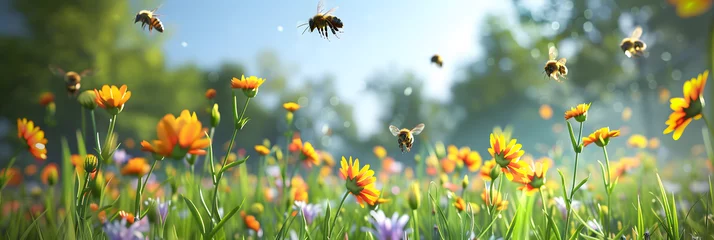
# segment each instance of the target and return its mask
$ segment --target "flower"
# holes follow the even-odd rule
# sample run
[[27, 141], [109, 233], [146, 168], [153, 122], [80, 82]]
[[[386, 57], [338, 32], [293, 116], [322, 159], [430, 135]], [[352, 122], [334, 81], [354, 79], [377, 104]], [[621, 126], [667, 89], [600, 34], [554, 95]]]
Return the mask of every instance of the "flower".
[[[300, 178], [295, 177], [297, 178], [293, 178], [290, 189], [290, 195], [294, 201], [308, 201], [308, 195], [307, 186], [304, 181]], [[296, 185], [296, 181], [301, 181], [301, 183]]]
[[491, 146], [488, 150], [491, 155], [495, 160], [496, 163], [501, 167], [501, 171], [505, 174], [508, 180], [513, 180], [515, 174], [522, 174], [527, 166], [527, 163], [523, 162], [519, 162], [520, 157], [524, 154], [521, 144], [517, 144], [517, 139], [511, 139], [507, 145], [503, 134], [494, 135], [493, 132], [490, 136], [490, 144]]
[[421, 204], [421, 193], [419, 183], [415, 182], [410, 185], [409, 191], [407, 196], [408, 200], [408, 203], [411, 209], [414, 210], [418, 209]]
[[210, 89], [207, 89], [205, 93], [205, 97], [209, 100], [211, 100], [215, 98], [216, 94], [216, 90], [212, 88], [208, 88]]
[[[567, 216], [567, 208], [565, 200], [563, 197], [555, 197], [554, 200], [556, 208], [558, 209], [561, 214], [562, 218], [566, 218]], [[572, 211], [578, 211], [581, 205], [581, 202], [573, 199], [571, 205]]]
[[47, 148], [46, 150], [47, 139], [45, 138], [45, 134], [43, 130], [41, 130], [39, 126], [35, 126], [34, 122], [25, 118], [17, 120], [18, 130], [18, 137], [26, 143], [29, 150], [32, 155], [38, 160], [46, 160], [47, 156]]
[[121, 174], [124, 175], [133, 175], [139, 177], [145, 175], [150, 171], [150, 167], [147, 162], [145, 158], [136, 157], [138, 158], [133, 158], [129, 160], [125, 166], [121, 169]]
[[473, 151], [468, 147], [463, 147], [457, 150], [455, 146], [451, 145], [453, 146], [449, 146], [449, 151], [448, 158], [464, 165], [470, 170], [468, 171], [474, 172], [480, 168], [482, 162], [482, 159], [480, 155], [477, 151]]
[[116, 150], [113, 156], [113, 159], [115, 163], [120, 165], [125, 163], [132, 157], [123, 149], [119, 149], [117, 150]]
[[249, 78], [245, 78], [245, 76], [242, 76], [241, 79], [236, 78], [232, 78], [231, 83], [232, 88], [237, 89], [242, 89], [246, 97], [250, 98], [255, 97], [258, 91], [258, 88], [263, 84], [265, 80], [261, 78], [259, 78], [255, 76], [250, 76]]
[[677, 15], [682, 18], [688, 18], [698, 16], [707, 12], [712, 6], [712, 0], [667, 0], [670, 4], [675, 6]]
[[553, 110], [550, 106], [546, 104], [542, 104], [539, 109], [539, 114], [542, 119], [547, 120], [551, 118], [553, 114]]
[[197, 119], [195, 111], [191, 114], [188, 110], [183, 110], [178, 118], [171, 114], [167, 114], [157, 125], [157, 132], [158, 140], [153, 140], [151, 145], [148, 141], [141, 141], [142, 150], [154, 153], [155, 155], [177, 159], [181, 159], [185, 157], [187, 153], [193, 155], [206, 155], [205, 148], [210, 144], [210, 140], [204, 135], [205, 129], [202, 129], [202, 123]]
[[295, 201], [293, 209], [300, 211], [303, 214], [308, 225], [312, 224], [315, 218], [319, 215], [323, 208], [319, 205], [313, 204], [306, 204], [306, 202], [302, 201]]
[[96, 97], [97, 96], [94, 90], [87, 90], [82, 92], [82, 93], [78, 95], [77, 100], [80, 104], [82, 106], [86, 109], [90, 110], [94, 110], [97, 106]]
[[169, 206], [171, 205], [171, 201], [163, 201], [162, 203], [161, 199], [157, 198], [158, 199], [147, 198], [149, 199], [143, 203], [148, 206], [151, 211], [146, 215], [148, 216], [150, 220], [155, 219], [153, 222], [156, 222], [156, 220], [160, 220], [161, 224], [166, 222], [166, 218], [168, 214]]
[[588, 104], [582, 103], [584, 104], [580, 104], [573, 108], [565, 112], [565, 120], [569, 120], [570, 118], [574, 118], [579, 122], [584, 122], [587, 118], [587, 113], [591, 105], [591, 103], [586, 103]]
[[403, 168], [403, 164], [400, 162], [395, 161], [393, 158], [389, 157], [382, 159], [382, 171], [383, 171], [389, 174], [397, 174], [402, 172]]
[[551, 164], [552, 160], [545, 158], [536, 162], [534, 167], [530, 169], [531, 171], [527, 172], [523, 178], [513, 180], [517, 182], [522, 184], [524, 184], [517, 189], [525, 191], [528, 195], [532, 195], [542, 187], [544, 186], [546, 181], [545, 174], [552, 163]]
[[4, 167], [0, 172], [0, 179], [3, 181], [0, 181], [0, 187], [2, 184], [6, 184], [9, 186], [16, 186], [23, 182], [21, 181], [23, 180], [22, 175], [19, 169], [14, 167], [12, 167], [7, 170]]
[[651, 138], [648, 142], [648, 148], [653, 149], [653, 150], [659, 148], [660, 144], [660, 140], [658, 138], [654, 137], [655, 138]]
[[604, 127], [594, 132], [587, 137], [583, 139], [583, 146], [587, 146], [592, 143], [595, 143], [597, 146], [602, 147], [606, 146], [609, 142], [610, 138], [614, 137], [618, 137], [620, 135], [620, 131], [618, 130], [610, 130], [609, 127]]
[[321, 162], [319, 155], [315, 150], [310, 142], [305, 142], [304, 146], [301, 149], [303, 162], [305, 163], [307, 167], [318, 166]]
[[494, 190], [493, 192], [495, 197], [493, 197], [493, 204], [491, 204], [492, 197], [491, 196], [490, 198], [489, 191], [483, 191], [481, 195], [481, 197], [484, 202], [487, 206], [496, 206], [496, 209], [500, 211], [507, 209], [508, 205], [508, 201], [503, 200], [500, 192]]
[[370, 205], [374, 205], [374, 204], [380, 195], [380, 191], [375, 188], [376, 177], [374, 177], [374, 171], [369, 169], [370, 165], [368, 164], [360, 169], [359, 164], [359, 159], [355, 158], [354, 162], [351, 156], [349, 159], [349, 164], [343, 155], [341, 162], [340, 174], [342, 178], [346, 180], [346, 189], [355, 196], [361, 207], [364, 207], [364, 201]]
[[460, 197], [456, 196], [454, 201], [454, 205], [459, 212], [461, 212], [465, 210], [466, 208], [466, 203], [464, 199]]
[[681, 136], [685, 129], [692, 120], [697, 120], [702, 118], [702, 110], [704, 106], [703, 92], [708, 75], [708, 70], [701, 74], [699, 74], [697, 78], [694, 78], [686, 82], [683, 87], [683, 98], [674, 98], [670, 99], [670, 107], [673, 111], [665, 123], [669, 126], [663, 131], [664, 134], [668, 134], [674, 131], [673, 138], [674, 140], [678, 140]]
[[289, 112], [294, 112], [300, 109], [301, 106], [298, 104], [294, 102], [288, 102], [283, 104], [283, 108], [287, 110]]
[[50, 92], [45, 92], [40, 95], [39, 102], [41, 106], [46, 106], [54, 102], [55, 96]]
[[36, 164], [30, 164], [24, 168], [24, 174], [27, 176], [31, 176], [37, 173], [38, 169]]
[[129, 223], [126, 219], [122, 218], [120, 220], [111, 222], [104, 225], [102, 229], [107, 236], [111, 240], [143, 240], [145, 236], [141, 233], [149, 231], [149, 225], [147, 217], [137, 222]]
[[625, 157], [620, 159], [620, 161], [613, 163], [610, 170], [610, 175], [612, 178], [616, 178], [624, 176], [627, 172], [631, 171], [634, 168], [639, 166], [641, 161], [637, 158], [635, 158]]
[[371, 233], [376, 239], [385, 240], [393, 240], [406, 239], [406, 234], [412, 230], [406, 228], [407, 224], [409, 221], [409, 216], [405, 214], [400, 216], [397, 212], [394, 213], [391, 218], [387, 218], [382, 210], [376, 211], [372, 210], [369, 214], [373, 217], [369, 221], [374, 228], [361, 227], [362, 231]]
[[256, 219], [254, 216], [246, 214], [245, 211], [241, 211], [241, 213], [240, 213], [246, 227], [258, 233], [261, 233], [260, 224]]
[[592, 219], [586, 222], [587, 226], [592, 229], [599, 232], [602, 231], [602, 226], [596, 220]]
[[498, 172], [493, 170], [496, 165], [496, 164], [495, 160], [491, 160], [486, 162], [485, 163], [481, 168], [479, 174], [482, 178], [483, 180], [487, 181], [491, 181], [497, 177], [498, 177]]
[[319, 151], [319, 155], [321, 160], [324, 160], [326, 165], [330, 167], [330, 170], [335, 164], [335, 162], [333, 156], [329, 153], [325, 151]]
[[125, 103], [130, 99], [131, 95], [131, 91], [127, 91], [127, 86], [123, 85], [119, 88], [114, 85], [110, 86], [105, 84], [100, 90], [94, 89], [95, 94], [96, 96], [95, 101], [98, 106], [107, 110], [111, 114], [115, 115], [122, 111]]
[[263, 156], [270, 154], [270, 149], [263, 145], [255, 145], [255, 147], [254, 147], [256, 152]]
[[97, 170], [98, 165], [98, 161], [97, 157], [91, 154], [87, 154], [84, 160], [83, 165], [84, 171], [91, 173], [95, 173]]
[[376, 157], [380, 160], [384, 159], [386, 157], [387, 153], [386, 149], [382, 146], [375, 146], [373, 149], [373, 151]]
[[648, 146], [648, 142], [646, 137], [642, 135], [638, 134], [633, 134], [635, 135], [631, 135], [627, 142], [627, 145], [632, 148], [645, 148]]

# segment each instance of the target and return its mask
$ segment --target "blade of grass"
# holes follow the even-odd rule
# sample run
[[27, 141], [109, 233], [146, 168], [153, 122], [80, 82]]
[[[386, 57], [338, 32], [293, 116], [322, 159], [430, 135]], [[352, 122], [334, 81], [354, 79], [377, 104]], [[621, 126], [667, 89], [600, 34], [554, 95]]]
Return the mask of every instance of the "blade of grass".
[[233, 209], [227, 214], [224, 217], [214, 228], [208, 236], [208, 239], [212, 239], [214, 235], [218, 233], [219, 230], [221, 230], [223, 226], [237, 211], [241, 209], [245, 201], [245, 199], [244, 199], [240, 202], [242, 203]]
[[[27, 228], [19, 239], [23, 240], [27, 238], [32, 230], [33, 230], [38, 220], [42, 218], [48, 210], [45, 210], [36, 218], [35, 219], [33, 215], [33, 220], [28, 228]], [[30, 216], [32, 216], [32, 213], [30, 213]], [[41, 236], [41, 233], [40, 234]]]
[[194, 219], [199, 226], [201, 231], [201, 235], [206, 233], [206, 228], [204, 224], [204, 222], [200, 214], [195, 205], [191, 200], [186, 197], [182, 195], [181, 197], [183, 198], [192, 214]]

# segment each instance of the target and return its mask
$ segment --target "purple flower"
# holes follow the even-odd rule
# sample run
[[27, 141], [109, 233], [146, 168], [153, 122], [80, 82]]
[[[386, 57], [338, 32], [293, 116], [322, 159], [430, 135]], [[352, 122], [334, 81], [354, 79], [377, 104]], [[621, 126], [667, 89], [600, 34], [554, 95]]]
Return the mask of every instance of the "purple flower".
[[152, 207], [156, 209], [157, 213], [161, 220], [161, 223], [165, 223], [168, 213], [169, 208], [171, 204], [171, 200], [162, 202], [159, 198], [155, 199], [149, 198], [144, 204], [152, 208]]
[[[554, 198], [556, 208], [560, 211], [562, 218], [566, 218], [567, 216], [567, 206], [564, 198], [562, 197], [558, 197]], [[576, 200], [573, 200], [571, 204], [572, 211], [576, 211], [580, 208], [581, 204], [581, 202]]]
[[124, 149], [119, 149], [117, 150], [116, 150], [113, 156], [113, 159], [116, 164], [121, 165], [127, 162], [131, 157]]
[[144, 236], [142, 232], [146, 232], [149, 231], [149, 225], [148, 220], [149, 219], [145, 218], [141, 220], [134, 223], [127, 227], [127, 223], [125, 219], [121, 219], [120, 221], [115, 221], [108, 223], [103, 226], [103, 230], [107, 236], [111, 240], [143, 240]]
[[372, 223], [374, 229], [362, 227], [362, 231], [368, 232], [372, 234], [376, 239], [383, 240], [397, 240], [406, 239], [404, 235], [410, 231], [405, 229], [405, 228], [409, 220], [409, 215], [403, 215], [400, 217], [398, 213], [395, 212], [391, 218], [387, 218], [383, 211], [379, 210], [380, 211], [371, 211], [370, 214], [373, 218], [368, 220]]
[[294, 208], [296, 210], [300, 211], [304, 214], [307, 224], [310, 225], [313, 221], [315, 218], [322, 210], [321, 206], [313, 204], [306, 204], [305, 202], [301, 201], [295, 201]]

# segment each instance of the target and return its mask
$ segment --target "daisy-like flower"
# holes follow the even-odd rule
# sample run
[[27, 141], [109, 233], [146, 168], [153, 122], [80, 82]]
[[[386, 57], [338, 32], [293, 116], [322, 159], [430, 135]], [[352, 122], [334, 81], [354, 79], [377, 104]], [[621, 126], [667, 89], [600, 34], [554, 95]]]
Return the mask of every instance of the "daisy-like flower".
[[632, 148], [646, 148], [648, 145], [648, 141], [646, 137], [642, 135], [638, 134], [633, 134], [635, 135], [631, 135], [627, 142], [627, 145]]
[[107, 110], [110, 114], [115, 115], [119, 113], [123, 110], [125, 103], [130, 99], [131, 95], [131, 91], [127, 91], [127, 85], [122, 85], [121, 87], [105, 85], [100, 90], [94, 89], [95, 94], [96, 96], [95, 101], [98, 106]]
[[231, 83], [232, 88], [237, 89], [242, 89], [246, 97], [251, 98], [255, 97], [258, 92], [259, 87], [263, 84], [265, 80], [261, 78], [254, 76], [250, 76], [249, 78], [245, 78], [245, 76], [242, 76], [241, 79], [236, 78], [232, 78]]
[[149, 231], [149, 225], [147, 217], [137, 222], [129, 223], [126, 219], [122, 218], [120, 220], [105, 224], [102, 228], [107, 237], [111, 240], [141, 240], [145, 239], [143, 233]]
[[266, 156], [266, 155], [270, 154], [270, 149], [263, 145], [257, 145], [254, 147], [256, 152], [262, 156]]
[[594, 132], [587, 137], [583, 139], [583, 146], [587, 146], [591, 144], [591, 143], [595, 143], [597, 146], [602, 147], [606, 146], [609, 142], [610, 138], [617, 137], [621, 134], [619, 130], [610, 130], [609, 127], [605, 127], [598, 130]]
[[302, 201], [295, 201], [295, 203], [293, 209], [299, 211], [301, 211], [304, 215], [308, 225], [312, 224], [312, 223], [317, 216], [321, 213], [322, 209], [323, 208], [319, 205], [313, 204], [307, 204], [306, 202]]
[[303, 162], [307, 167], [318, 166], [320, 165], [321, 161], [319, 154], [316, 151], [310, 142], [305, 142], [301, 149], [301, 155]]
[[301, 106], [298, 104], [294, 102], [287, 102], [283, 104], [283, 108], [289, 112], [294, 112], [300, 109]]
[[386, 172], [388, 174], [396, 174], [401, 173], [404, 168], [403, 164], [400, 162], [395, 161], [393, 158], [389, 157], [382, 159], [382, 170]]
[[175, 159], [183, 159], [187, 154], [196, 155], [206, 155], [205, 149], [210, 144], [210, 140], [204, 136], [206, 129], [202, 129], [202, 124], [197, 118], [195, 112], [191, 114], [188, 110], [183, 110], [178, 118], [171, 114], [167, 114], [157, 125], [157, 132], [158, 140], [153, 140], [151, 145], [148, 141], [141, 141], [143, 151], [152, 152], [157, 158], [164, 157], [169, 157]]
[[676, 13], [679, 17], [684, 18], [696, 17], [705, 13], [712, 7], [712, 0], [667, 0], [670, 4], [676, 7]]
[[131, 175], [139, 177], [146, 175], [150, 171], [150, 167], [146, 160], [147, 159], [142, 158], [138, 157], [140, 158], [134, 158], [129, 160], [125, 166], [121, 169], [121, 174], [124, 175]]
[[461, 163], [469, 169], [469, 171], [474, 172], [480, 168], [482, 162], [482, 159], [480, 155], [477, 151], [473, 151], [468, 147], [463, 147], [457, 151], [450, 145], [449, 150], [448, 158], [456, 161]]
[[216, 90], [211, 88], [207, 89], [205, 93], [205, 97], [209, 100], [211, 100], [215, 98], [216, 94]]
[[551, 163], [550, 159], [543, 159], [536, 162], [524, 176], [519, 179], [514, 179], [514, 181], [522, 184], [524, 184], [517, 189], [526, 191], [527, 195], [532, 195], [545, 185], [546, 179], [545, 174], [552, 163]]
[[622, 158], [617, 162], [613, 164], [610, 170], [610, 176], [612, 176], [612, 178], [616, 178], [624, 176], [624, 175], [640, 165], [640, 160], [637, 158], [632, 158], [624, 157], [626, 158]]
[[704, 101], [703, 94], [708, 76], [708, 70], [701, 74], [699, 74], [697, 78], [694, 78], [686, 82], [683, 87], [683, 98], [672, 98], [670, 101], [670, 107], [673, 111], [665, 123], [669, 126], [662, 133], [667, 134], [674, 132], [672, 136], [674, 140], [678, 140], [681, 136], [685, 129], [692, 120], [697, 120], [702, 118], [702, 110], [704, 107]]
[[41, 175], [41, 179], [43, 183], [49, 186], [54, 186], [58, 181], [59, 177], [59, 173], [57, 165], [54, 163], [49, 163], [48, 165], [43, 168]]
[[18, 138], [26, 143], [30, 153], [38, 160], [46, 160], [47, 156], [47, 151], [46, 147], [47, 141], [44, 131], [40, 129], [40, 127], [35, 125], [33, 121], [24, 118], [17, 120], [18, 130]]
[[491, 146], [488, 150], [491, 155], [497, 163], [508, 180], [513, 180], [514, 175], [522, 175], [526, 171], [527, 163], [519, 161], [520, 157], [524, 155], [524, 151], [521, 144], [518, 144], [516, 139], [512, 139], [507, 143], [503, 134], [494, 135], [493, 132], [490, 136], [490, 144]]
[[481, 197], [484, 202], [487, 206], [496, 206], [496, 209], [500, 211], [507, 209], [508, 205], [509, 202], [503, 199], [501, 193], [495, 190], [493, 191], [494, 197], [490, 197], [489, 191], [482, 191]]
[[39, 102], [41, 106], [46, 106], [54, 102], [55, 96], [50, 92], [45, 92], [40, 95]]
[[326, 165], [331, 168], [331, 167], [335, 166], [335, 161], [332, 155], [329, 153], [325, 151], [318, 151], [320, 160], [325, 162]]
[[411, 232], [411, 229], [406, 229], [407, 224], [409, 221], [409, 216], [405, 214], [400, 216], [397, 212], [394, 213], [391, 218], [387, 217], [382, 210], [376, 211], [372, 210], [369, 214], [373, 217], [368, 220], [373, 226], [373, 228], [362, 227], [362, 231], [371, 233], [376, 239], [385, 240], [396, 240], [407, 239], [407, 233]]
[[565, 120], [570, 120], [568, 119], [575, 118], [577, 122], [582, 122], [586, 121], [587, 117], [587, 113], [591, 105], [591, 103], [587, 103], [587, 104], [583, 103], [576, 106], [565, 112]]
[[460, 197], [456, 196], [453, 203], [455, 207], [459, 212], [463, 212], [466, 208], [466, 203], [464, 199]]
[[362, 208], [365, 202], [370, 205], [374, 205], [380, 195], [380, 191], [376, 189], [375, 185], [376, 177], [374, 177], [374, 171], [369, 168], [369, 163], [360, 169], [359, 163], [359, 159], [355, 158], [354, 162], [351, 156], [348, 163], [347, 159], [343, 155], [341, 162], [340, 174], [342, 178], [346, 180], [345, 186], [349, 193], [354, 195]]

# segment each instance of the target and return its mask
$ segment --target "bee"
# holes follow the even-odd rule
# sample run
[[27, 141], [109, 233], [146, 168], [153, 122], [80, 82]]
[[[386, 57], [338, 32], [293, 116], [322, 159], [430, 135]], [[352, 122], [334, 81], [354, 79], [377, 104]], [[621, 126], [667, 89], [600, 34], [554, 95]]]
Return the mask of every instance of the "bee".
[[389, 129], [393, 136], [398, 137], [398, 142], [400, 149], [402, 153], [406, 151], [409, 152], [414, 142], [414, 137], [422, 132], [425, 126], [423, 123], [417, 125], [411, 130], [405, 128], [400, 130], [399, 128], [393, 125], [389, 125]]
[[163, 33], [164, 29], [163, 25], [159, 18], [156, 16], [160, 16], [157, 14], [155, 14], [155, 11], [158, 10], [158, 7], [154, 9], [149, 11], [150, 10], [142, 10], [138, 12], [135, 18], [135, 22], [133, 23], [141, 22], [142, 29], [144, 29], [147, 24], [149, 27], [149, 31], [151, 32], [153, 28], [162, 33]]
[[323, 0], [319, 0], [317, 7], [317, 14], [310, 18], [308, 22], [300, 25], [297, 28], [307, 25], [304, 30], [303, 35], [308, 29], [312, 32], [316, 29], [321, 37], [329, 40], [328, 33], [328, 28], [332, 33], [335, 37], [339, 38], [338, 34], [343, 32], [339, 29], [344, 27], [343, 21], [337, 17], [331, 14], [337, 9], [337, 7], [333, 8], [328, 11], [323, 13], [323, 7], [324, 3]]
[[648, 45], [639, 39], [642, 34], [642, 28], [638, 26], [635, 28], [630, 37], [623, 39], [620, 45], [620, 47], [627, 57], [630, 58], [634, 55], [641, 56]]
[[431, 57], [431, 63], [433, 63], [437, 65], [437, 66], [441, 68], [443, 65], [443, 60], [440, 55], [436, 54]]
[[92, 69], [86, 69], [79, 73], [72, 71], [66, 72], [61, 68], [50, 65], [49, 68], [55, 75], [64, 77], [65, 82], [66, 86], [66, 89], [70, 96], [76, 96], [80, 89], [81, 85], [81, 78], [87, 76], [92, 73]]
[[558, 53], [556, 47], [550, 47], [549, 52], [549, 61], [547, 61], [544, 68], [546, 76], [550, 77], [559, 82], [561, 82], [560, 77], [565, 78], [568, 72], [566, 65], [566, 58], [562, 58], [556, 61], [556, 58]]

